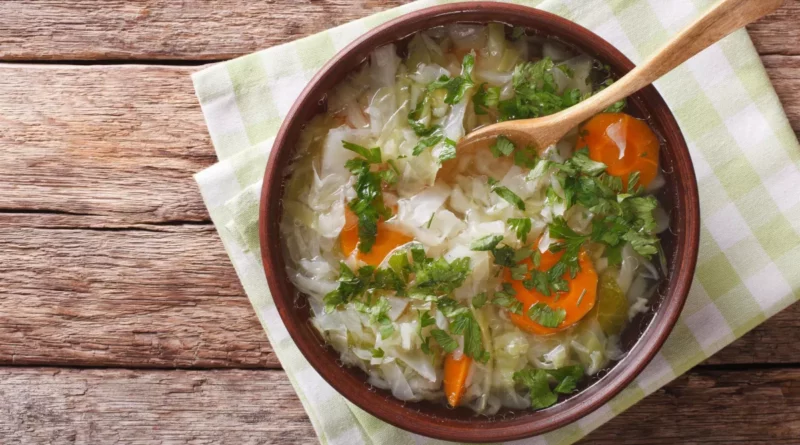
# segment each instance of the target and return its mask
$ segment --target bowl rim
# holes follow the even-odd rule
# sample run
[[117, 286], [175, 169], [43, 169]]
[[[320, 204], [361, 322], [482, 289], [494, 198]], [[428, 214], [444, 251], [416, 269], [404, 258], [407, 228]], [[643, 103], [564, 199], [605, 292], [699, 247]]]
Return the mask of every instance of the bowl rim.
[[[676, 239], [676, 252], [683, 251], [684, 256], [674, 259], [681, 267], [671, 272], [677, 275], [669, 280], [675, 283], [661, 303], [658, 312], [659, 322], [654, 318], [648, 323], [647, 332], [640, 334], [636, 346], [638, 355], [626, 357], [625, 366], [613, 366], [613, 379], [606, 381], [610, 374], [595, 384], [556, 406], [565, 404], [594, 388], [589, 395], [552, 415], [546, 415], [547, 410], [535, 411], [544, 414], [541, 418], [525, 422], [491, 421], [491, 427], [465, 430], [457, 424], [448, 425], [446, 421], [423, 417], [412, 409], [395, 410], [388, 403], [380, 403], [364, 386], [356, 387], [346, 385], [326, 354], [319, 353], [323, 346], [305, 339], [302, 323], [296, 322], [292, 315], [295, 310], [293, 285], [288, 284], [278, 228], [282, 207], [284, 169], [288, 155], [280, 152], [292, 152], [295, 147], [286, 145], [294, 123], [303, 108], [310, 105], [319, 82], [352, 53], [366, 53], [382, 44], [381, 40], [409, 22], [418, 21], [423, 24], [411, 33], [430, 28], [426, 21], [435, 17], [448, 16], [452, 22], [459, 22], [459, 16], [484, 12], [511, 15], [526, 15], [577, 35], [576, 39], [611, 56], [628, 71], [634, 67], [633, 63], [611, 44], [591, 31], [569, 20], [542, 10], [514, 4], [484, 1], [453, 3], [429, 7], [408, 13], [371, 29], [342, 49], [320, 69], [300, 94], [283, 121], [276, 138], [265, 170], [260, 202], [258, 227], [263, 268], [277, 309], [290, 336], [311, 366], [340, 394], [363, 410], [384, 421], [402, 429], [437, 439], [470, 442], [500, 442], [525, 438], [551, 431], [571, 423], [594, 411], [620, 392], [634, 380], [658, 352], [676, 323], [686, 300], [695, 270], [699, 245], [700, 216], [697, 183], [686, 142], [672, 112], [652, 85], [643, 88], [650, 106], [647, 111], [662, 110], [658, 118], [659, 123], [669, 128], [678, 139], [669, 145], [682, 171], [675, 183], [684, 196], [678, 196], [683, 205], [682, 219]], [[486, 22], [503, 21], [489, 18]]]

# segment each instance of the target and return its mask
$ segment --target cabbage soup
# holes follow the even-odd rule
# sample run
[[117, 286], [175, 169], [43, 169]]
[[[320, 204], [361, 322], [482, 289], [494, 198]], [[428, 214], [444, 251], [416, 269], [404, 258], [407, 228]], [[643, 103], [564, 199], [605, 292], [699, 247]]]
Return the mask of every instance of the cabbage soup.
[[281, 232], [288, 275], [311, 308], [313, 325], [328, 344], [340, 354], [343, 365], [362, 368], [373, 385], [404, 401], [434, 401], [492, 416], [501, 409], [542, 409], [579, 390], [593, 376], [624, 356], [620, 346], [620, 333], [635, 315], [645, 311], [666, 272], [658, 234], [667, 228], [668, 218], [653, 194], [665, 182], [658, 165], [660, 142], [646, 122], [627, 114], [624, 100], [585, 122], [552, 147], [529, 147], [500, 136], [483, 149], [459, 153], [455, 143], [469, 131], [494, 122], [551, 115], [585, 99], [613, 82], [606, 66], [561, 44], [502, 24], [457, 24], [430, 29], [376, 50], [327, 96], [327, 111], [316, 116], [304, 129], [285, 186]]

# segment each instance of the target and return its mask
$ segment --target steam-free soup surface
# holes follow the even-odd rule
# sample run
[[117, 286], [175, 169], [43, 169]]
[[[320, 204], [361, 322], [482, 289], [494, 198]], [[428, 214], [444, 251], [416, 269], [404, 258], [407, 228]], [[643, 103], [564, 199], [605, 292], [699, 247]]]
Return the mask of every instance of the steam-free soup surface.
[[281, 230], [289, 276], [311, 305], [314, 325], [347, 366], [357, 366], [369, 375], [369, 383], [404, 401], [430, 400], [490, 415], [503, 408], [542, 409], [577, 390], [582, 380], [621, 358], [619, 335], [634, 315], [645, 310], [663, 272], [658, 233], [666, 228], [666, 217], [652, 193], [663, 183], [659, 168], [659, 141], [645, 122], [626, 114], [624, 100], [579, 126], [553, 147], [526, 147], [502, 136], [480, 151], [458, 153], [456, 143], [466, 132], [497, 121], [550, 115], [584, 100], [611, 83], [607, 67], [561, 45], [503, 25], [458, 24], [420, 32], [400, 44], [379, 48], [328, 96], [327, 112], [316, 117], [303, 131], [296, 159], [288, 173]]

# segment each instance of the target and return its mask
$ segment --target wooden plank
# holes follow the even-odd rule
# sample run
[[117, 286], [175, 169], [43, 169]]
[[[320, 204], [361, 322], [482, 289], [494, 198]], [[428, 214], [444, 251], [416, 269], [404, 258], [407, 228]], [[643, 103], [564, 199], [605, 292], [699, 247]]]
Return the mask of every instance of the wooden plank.
[[[227, 59], [297, 39], [407, 2], [407, 0], [333, 0], [311, 1], [276, 0], [268, 2], [255, 2], [248, 0], [223, 0], [212, 2], [193, 2], [102, 0], [52, 0], [33, 2], [22, 0], [7, 0], [3, 2], [4, 16], [15, 20], [0, 20], [0, 60], [171, 60], [209, 61]], [[763, 54], [800, 54], [800, 30], [795, 19], [800, 13], [800, 4], [789, 0], [779, 11], [748, 27], [758, 50]]]
[[[243, 291], [213, 228], [207, 225], [128, 225], [110, 222], [105, 217], [41, 214], [0, 214], [0, 248], [3, 252], [3, 271], [0, 292], [0, 365], [22, 365], [209, 368], [274, 368], [279, 364]], [[800, 342], [795, 341], [800, 324], [800, 305], [794, 305], [763, 324], [710, 359], [711, 364], [796, 363], [800, 352]]]
[[650, 396], [588, 436], [581, 445], [617, 445], [627, 443], [641, 445], [706, 444], [711, 443], [752, 445], [797, 444], [800, 437], [800, 369], [783, 369], [728, 371], [693, 371]]
[[[800, 56], [793, 56], [771, 55], [762, 57], [762, 61], [771, 80], [777, 94], [784, 108], [786, 114], [792, 126], [796, 133], [800, 134]], [[798, 30], [800, 30], [800, 8], [798, 11]], [[796, 38], [795, 45], [800, 48], [800, 38]]]
[[[54, 66], [0, 65], [0, 139], [0, 210], [45, 211], [103, 216], [111, 222], [131, 224], [183, 221], [208, 221], [208, 216], [191, 175], [214, 162], [215, 158], [201, 112], [193, 92], [189, 75], [193, 68], [154, 66]], [[764, 61], [795, 130], [800, 130], [800, 56], [767, 56]]]
[[[1, 215], [6, 236], [0, 238], [1, 250], [12, 252], [2, 260], [13, 270], [4, 273], [0, 285], [8, 297], [0, 301], [8, 318], [15, 313], [13, 323], [0, 327], [14, 341], [0, 345], [0, 363], [37, 364], [70, 364], [92, 366], [172, 366], [187, 367], [278, 366], [212, 228], [179, 224], [207, 221], [207, 215], [191, 175], [215, 160], [189, 78], [190, 68], [155, 66], [101, 66], [97, 67], [1, 65], [0, 71], [0, 135], [0, 211], [36, 213]], [[713, 359], [718, 363], [796, 362], [798, 345], [787, 340], [797, 327], [794, 308]], [[795, 128], [800, 128], [800, 57], [770, 56], [764, 59]], [[98, 249], [104, 245], [118, 249], [108, 259]], [[220, 294], [227, 298], [224, 309], [217, 304]], [[198, 272], [187, 269], [188, 264], [203, 272], [201, 281]], [[73, 312], [58, 313], [63, 306]]]
[[772, 363], [773, 364], [799, 364], [800, 348], [797, 344], [797, 337], [800, 330], [800, 304], [794, 304], [771, 318], [720, 351], [704, 362], [703, 365], [725, 365], [734, 364], [743, 365]]
[[105, 216], [130, 223], [157, 223], [173, 221], [208, 221], [208, 215], [191, 175], [217, 161], [189, 77], [192, 68], [153, 66], [98, 66], [0, 65], [0, 173], [0, 210], [51, 211]]
[[3, 2], [4, 13], [16, 19], [0, 21], [0, 60], [143, 60], [220, 60], [234, 57], [297, 39], [405, 3], [399, 0], [382, 1], [372, 0], [334, 0], [312, 1], [276, 0], [268, 2], [255, 2], [247, 0], [195, 1], [191, 2], [104, 0], [53, 0], [32, 4], [23, 0]]
[[[121, 440], [134, 444], [257, 443], [265, 444], [318, 443], [304, 411], [282, 371], [227, 370], [221, 371], [147, 371], [106, 369], [0, 368], [0, 433], [8, 443], [109, 443]], [[709, 443], [755, 445], [796, 444], [800, 429], [800, 369], [771, 369], [759, 371], [693, 371], [647, 398], [590, 435], [582, 444], [611, 445], [661, 445]]]
[[2, 269], [0, 287], [0, 364], [11, 365], [45, 364], [49, 365], [218, 368], [225, 367], [278, 367], [278, 363], [213, 227], [209, 225], [116, 226], [99, 217], [39, 214], [12, 215], [0, 213], [0, 245]]
[[757, 49], [760, 54], [772, 54], [795, 55], [800, 54], [800, 8], [800, 3], [796, 0], [784, 0], [783, 6], [772, 14], [747, 27], [749, 33]]
[[283, 371], [157, 371], [32, 368], [0, 368], [0, 435], [3, 443], [12, 444], [48, 443], [53, 444], [99, 444], [122, 443], [139, 445], [152, 444], [237, 444], [244, 443], [255, 444], [318, 443], [309, 421]]

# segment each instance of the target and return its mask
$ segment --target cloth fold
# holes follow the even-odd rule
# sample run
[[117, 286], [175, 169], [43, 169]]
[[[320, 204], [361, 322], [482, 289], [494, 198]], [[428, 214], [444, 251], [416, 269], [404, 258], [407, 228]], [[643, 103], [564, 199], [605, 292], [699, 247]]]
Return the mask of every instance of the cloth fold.
[[[683, 313], [664, 347], [630, 386], [600, 409], [572, 424], [544, 435], [516, 442], [522, 444], [571, 444], [800, 298], [800, 193], [800, 147], [747, 33], [742, 29], [705, 51], [655, 83], [673, 111], [688, 142], [699, 184], [702, 216], [701, 243], [695, 278]], [[257, 225], [262, 176], [274, 137], [292, 103], [315, 73], [335, 53], [370, 28], [408, 12], [448, 1], [422, 0], [367, 17], [309, 37], [215, 65], [193, 74], [193, 81], [219, 162], [194, 176], [219, 235], [265, 331], [323, 444], [428, 444], [445, 443], [402, 431], [377, 419], [346, 401], [315, 372], [293, 344], [274, 306], [261, 265]], [[598, 33], [638, 64], [670, 37], [715, 2], [708, 0], [521, 0], [512, 2], [539, 8], [564, 16]]]

